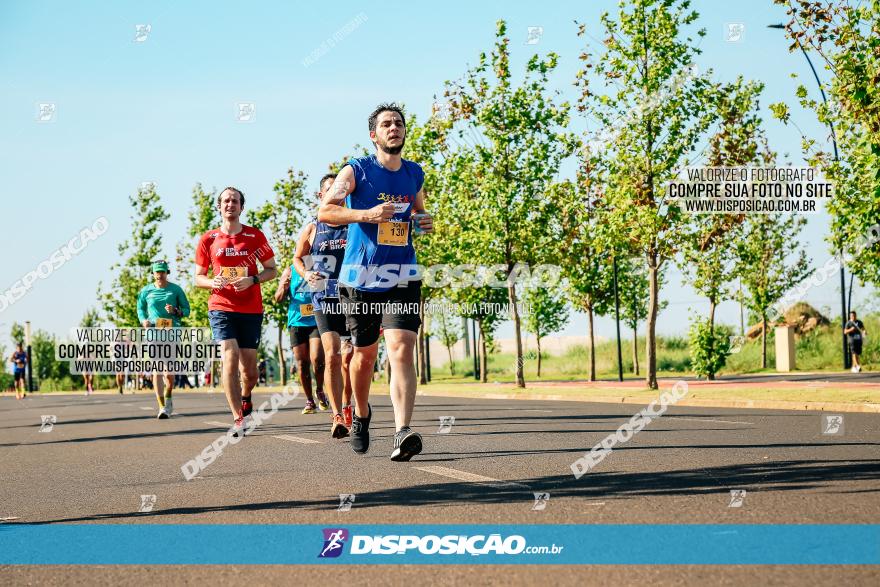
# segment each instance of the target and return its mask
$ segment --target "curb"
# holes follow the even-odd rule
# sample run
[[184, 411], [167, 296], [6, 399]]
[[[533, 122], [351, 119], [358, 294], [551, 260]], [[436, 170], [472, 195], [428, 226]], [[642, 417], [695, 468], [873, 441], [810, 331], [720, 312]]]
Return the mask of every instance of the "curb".
[[[683, 399], [674, 404], [677, 406], [759, 409], [765, 409], [848, 412], [867, 413], [880, 413], [880, 404], [872, 403], [795, 401], [785, 400], [752, 400], [742, 399], [738, 400], [704, 399]], [[463, 397], [479, 399], [557, 401], [637, 404], [646, 405], [655, 398], [618, 396], [567, 396], [547, 394], [519, 394], [513, 395], [494, 393], [483, 394], [466, 392], [453, 395], [420, 391], [417, 395], [441, 397]]]

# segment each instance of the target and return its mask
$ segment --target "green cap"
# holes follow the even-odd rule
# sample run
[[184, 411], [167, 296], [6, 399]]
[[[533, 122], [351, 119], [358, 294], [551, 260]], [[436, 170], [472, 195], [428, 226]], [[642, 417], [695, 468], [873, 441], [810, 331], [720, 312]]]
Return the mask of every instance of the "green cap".
[[152, 272], [159, 272], [159, 271], [167, 273], [169, 270], [167, 262], [163, 261], [153, 263], [152, 268]]

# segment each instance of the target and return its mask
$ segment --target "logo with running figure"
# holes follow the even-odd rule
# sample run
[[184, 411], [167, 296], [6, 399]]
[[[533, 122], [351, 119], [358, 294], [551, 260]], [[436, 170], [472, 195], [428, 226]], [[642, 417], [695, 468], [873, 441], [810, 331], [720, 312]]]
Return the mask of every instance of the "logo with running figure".
[[844, 416], [839, 414], [822, 414], [822, 435], [843, 435], [844, 431]]
[[322, 530], [324, 538], [323, 547], [318, 556], [320, 558], [334, 558], [338, 557], [342, 554], [344, 545], [349, 536], [349, 530], [340, 528], [331, 528]]

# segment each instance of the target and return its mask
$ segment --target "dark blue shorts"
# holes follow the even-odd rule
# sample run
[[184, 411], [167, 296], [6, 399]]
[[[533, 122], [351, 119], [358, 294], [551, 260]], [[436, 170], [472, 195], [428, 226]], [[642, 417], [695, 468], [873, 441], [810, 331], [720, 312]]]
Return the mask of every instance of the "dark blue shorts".
[[233, 312], [218, 310], [209, 310], [208, 315], [214, 341], [220, 341], [233, 339], [237, 341], [239, 348], [250, 349], [257, 349], [261, 338], [261, 330], [263, 314], [254, 314]]

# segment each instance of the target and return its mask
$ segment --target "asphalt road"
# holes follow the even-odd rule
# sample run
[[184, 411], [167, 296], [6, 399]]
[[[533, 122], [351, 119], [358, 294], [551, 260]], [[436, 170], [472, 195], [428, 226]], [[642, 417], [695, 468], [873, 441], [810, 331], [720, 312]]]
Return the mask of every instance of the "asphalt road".
[[[346, 441], [330, 440], [327, 414], [302, 415], [299, 398], [210, 465], [197, 478], [186, 482], [179, 468], [223, 432], [231, 420], [221, 393], [186, 392], [175, 395], [176, 416], [169, 420], [155, 420], [155, 401], [150, 395], [32, 396], [20, 403], [10, 397], [0, 398], [0, 457], [4, 477], [0, 493], [0, 516], [8, 523], [429, 524], [732, 524], [877, 524], [880, 520], [880, 414], [845, 413], [842, 434], [822, 435], [823, 413], [811, 412], [674, 407], [625, 444], [619, 445], [595, 470], [576, 481], [569, 465], [640, 409], [632, 404], [616, 404], [419, 397], [414, 427], [424, 435], [425, 452], [408, 463], [391, 463], [392, 417], [388, 396], [374, 395], [373, 443], [367, 456], [353, 454]], [[359, 568], [369, 583], [446, 583], [453, 580], [490, 584], [535, 583], [552, 576], [556, 584], [645, 580], [664, 584], [761, 583], [877, 584], [877, 567], [518, 567], [435, 567]], [[15, 583], [113, 583], [117, 584], [231, 582], [247, 578], [270, 583], [290, 576], [291, 567], [3, 567], [3, 576]], [[296, 566], [297, 576], [319, 582], [334, 570]], [[356, 495], [351, 511], [338, 511], [341, 493]], [[534, 492], [550, 493], [544, 510], [534, 510]], [[156, 496], [152, 512], [140, 512], [143, 494]], [[731, 507], [731, 490], [746, 490], [741, 507]], [[450, 432], [439, 434], [440, 417], [455, 416]], [[42, 415], [56, 416], [50, 432], [40, 432]], [[255, 394], [256, 406], [269, 395]]]

